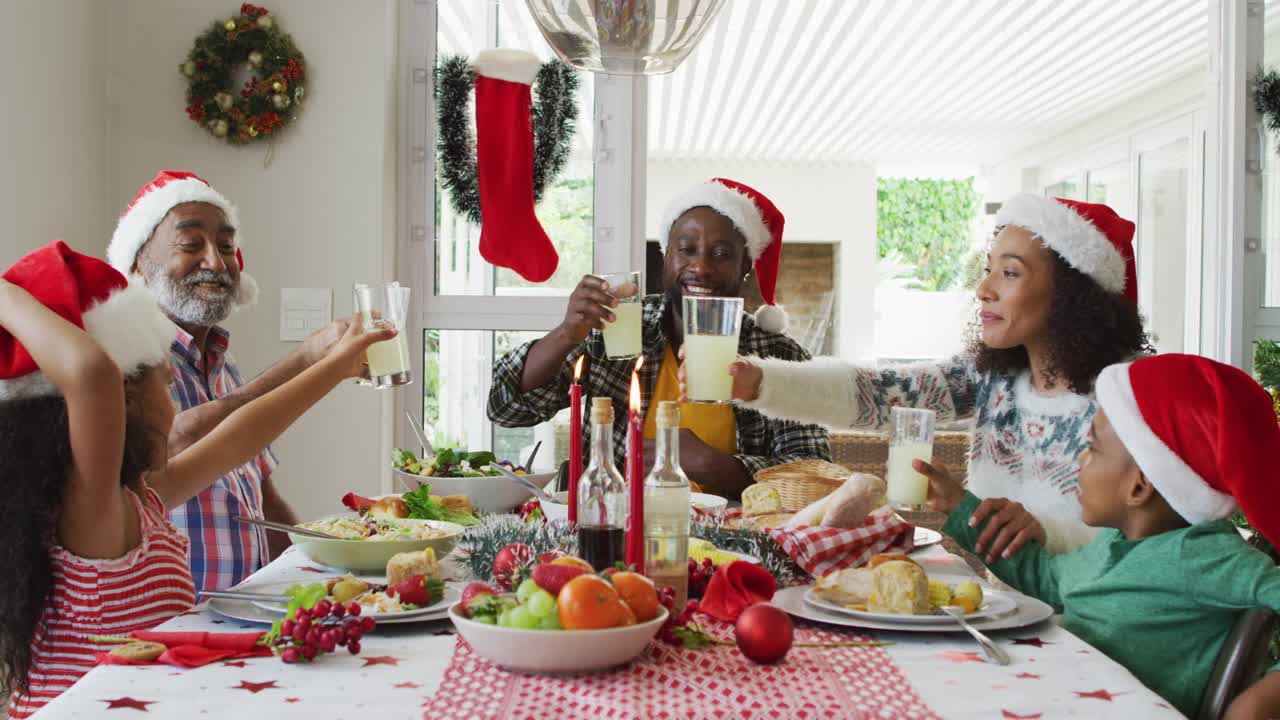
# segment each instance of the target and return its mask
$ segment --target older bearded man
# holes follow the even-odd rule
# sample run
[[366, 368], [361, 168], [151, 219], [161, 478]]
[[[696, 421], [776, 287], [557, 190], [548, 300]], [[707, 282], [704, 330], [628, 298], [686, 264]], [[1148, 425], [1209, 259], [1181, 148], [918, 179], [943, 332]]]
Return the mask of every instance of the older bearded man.
[[[284, 383], [320, 359], [345, 332], [346, 321], [336, 322], [309, 337], [300, 347], [252, 381], [245, 383], [229, 350], [229, 333], [218, 325], [234, 310], [256, 300], [257, 285], [244, 270], [236, 208], [200, 178], [187, 172], [163, 171], [142, 189], [120, 219], [108, 249], [108, 261], [120, 271], [138, 278], [154, 293], [161, 308], [178, 327], [171, 348], [171, 394], [179, 410], [167, 442], [170, 456], [203, 437], [238, 407]], [[278, 461], [268, 445], [257, 458], [226, 475], [171, 514], [170, 520], [190, 537], [190, 563], [197, 591], [232, 587], [264, 564], [289, 542], [282, 534], [264, 532], [261, 528], [236, 521], [238, 515], [292, 523], [298, 521], [292, 509], [274, 486], [271, 475]]]

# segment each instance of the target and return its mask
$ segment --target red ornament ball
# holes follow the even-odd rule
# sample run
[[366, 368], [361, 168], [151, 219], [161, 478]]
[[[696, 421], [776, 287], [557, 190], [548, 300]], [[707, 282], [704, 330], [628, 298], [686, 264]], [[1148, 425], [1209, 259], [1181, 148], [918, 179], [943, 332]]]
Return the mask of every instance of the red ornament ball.
[[532, 548], [522, 543], [512, 543], [501, 549], [495, 557], [493, 565], [493, 580], [504, 590], [510, 590], [513, 585], [513, 581], [517, 573], [525, 571], [535, 558]]
[[794, 638], [794, 626], [788, 614], [780, 608], [768, 603], [759, 603], [748, 608], [740, 615], [735, 624], [735, 638], [738, 646], [744, 655], [756, 663], [767, 664], [776, 662], [784, 657], [792, 646]]

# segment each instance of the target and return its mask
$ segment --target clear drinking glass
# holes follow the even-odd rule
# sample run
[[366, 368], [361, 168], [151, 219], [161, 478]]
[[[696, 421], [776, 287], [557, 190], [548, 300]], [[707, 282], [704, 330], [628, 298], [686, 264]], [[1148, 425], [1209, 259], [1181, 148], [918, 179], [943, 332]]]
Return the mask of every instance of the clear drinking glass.
[[390, 325], [399, 332], [394, 339], [373, 344], [368, 348], [369, 384], [378, 389], [407, 385], [413, 381], [407, 340], [404, 334], [409, 306], [410, 289], [393, 282], [384, 284], [355, 284], [353, 290], [355, 311], [359, 313], [366, 329], [377, 325]]
[[609, 359], [629, 359], [640, 355], [642, 351], [642, 326], [643, 290], [642, 273], [637, 271], [623, 272], [597, 275], [608, 283], [610, 293], [618, 300], [618, 305], [610, 310], [617, 316], [615, 322], [605, 322], [602, 332], [606, 354]]
[[893, 428], [890, 442], [887, 469], [887, 499], [892, 506], [901, 510], [915, 511], [925, 509], [928, 493], [928, 482], [926, 477], [913, 469], [912, 462], [917, 459], [931, 463], [936, 416], [935, 411], [915, 408], [894, 407], [892, 411]]
[[732, 400], [732, 378], [727, 371], [738, 356], [738, 343], [744, 304], [743, 298], [687, 296], [683, 300], [684, 344], [687, 396], [692, 402], [726, 403]]

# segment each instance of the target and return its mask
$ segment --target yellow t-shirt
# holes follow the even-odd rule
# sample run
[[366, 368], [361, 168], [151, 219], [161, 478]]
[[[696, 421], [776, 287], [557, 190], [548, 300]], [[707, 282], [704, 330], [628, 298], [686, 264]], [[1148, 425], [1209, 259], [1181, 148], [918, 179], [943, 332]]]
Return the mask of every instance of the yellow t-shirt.
[[[690, 430], [709, 446], [727, 454], [736, 454], [736, 422], [732, 406], [728, 404], [681, 403], [681, 427]], [[668, 345], [664, 351], [664, 355], [646, 415], [644, 426], [644, 439], [651, 440], [656, 439], [656, 423], [654, 410], [660, 401], [673, 401], [679, 399], [678, 361]]]

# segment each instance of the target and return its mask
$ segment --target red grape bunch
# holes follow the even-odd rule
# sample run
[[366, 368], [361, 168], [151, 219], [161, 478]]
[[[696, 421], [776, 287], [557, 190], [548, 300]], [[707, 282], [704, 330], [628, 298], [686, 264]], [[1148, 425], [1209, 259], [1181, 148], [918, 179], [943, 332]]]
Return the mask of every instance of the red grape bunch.
[[704, 558], [700, 564], [691, 557], [688, 561], [688, 597], [693, 598], [702, 597], [716, 569], [712, 562], [711, 558]]
[[361, 616], [361, 606], [357, 603], [344, 604], [321, 600], [309, 609], [300, 607], [295, 609], [292, 617], [281, 622], [279, 633], [272, 642], [275, 651], [285, 663], [309, 662], [321, 654], [334, 652], [337, 646], [345, 646], [352, 655], [360, 653], [362, 637], [373, 630], [376, 624], [372, 617]]

